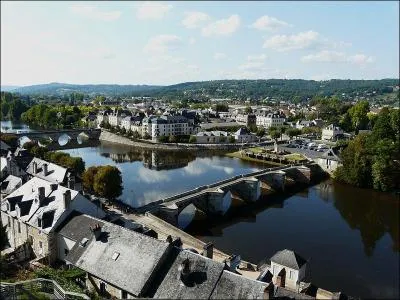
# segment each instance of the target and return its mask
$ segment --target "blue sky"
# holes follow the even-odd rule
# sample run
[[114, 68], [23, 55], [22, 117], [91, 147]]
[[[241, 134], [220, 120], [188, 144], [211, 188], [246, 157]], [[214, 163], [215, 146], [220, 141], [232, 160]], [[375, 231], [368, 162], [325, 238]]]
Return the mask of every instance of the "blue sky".
[[24, 85], [55, 82], [86, 84], [92, 83], [141, 84], [171, 84], [188, 81], [227, 79], [245, 79], [296, 78], [322, 80], [334, 78], [351, 79], [399, 78], [399, 1], [375, 2], [369, 1], [347, 2], [292, 2], [288, 1], [274, 2], [105, 2], [21, 2], [1, 1], [1, 85]]

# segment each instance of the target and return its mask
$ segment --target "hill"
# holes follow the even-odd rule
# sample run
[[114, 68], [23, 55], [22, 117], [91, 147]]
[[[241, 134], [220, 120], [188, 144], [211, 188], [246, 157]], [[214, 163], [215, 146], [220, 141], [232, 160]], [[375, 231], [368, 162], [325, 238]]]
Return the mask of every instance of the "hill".
[[18, 88], [20, 88], [20, 86], [8, 85], [1, 85], [0, 90], [3, 91], [7, 92], [12, 91]]
[[56, 83], [48, 83], [50, 84], [45, 84], [26, 86], [17, 88], [12, 91], [14, 92], [24, 94], [28, 94], [57, 95], [61, 95], [73, 93], [73, 92], [87, 94], [104, 94], [109, 96], [128, 95], [137, 92], [144, 92], [150, 90], [159, 88], [159, 86], [141, 85], [128, 85], [106, 84], [96, 84], [80, 85], [76, 84]]
[[304, 100], [315, 95], [328, 96], [336, 95], [345, 97], [382, 95], [393, 92], [393, 87], [399, 85], [399, 79], [363, 80], [342, 80], [336, 79], [325, 81], [319, 81], [295, 79], [291, 80], [281, 79], [270, 79], [266, 80], [223, 80], [196, 82], [188, 82], [165, 86], [139, 85], [111, 85], [107, 84], [87, 85], [80, 85], [60, 83], [54, 83], [21, 87], [12, 91], [25, 94], [60, 95], [69, 94], [73, 92], [78, 92], [86, 94], [102, 94], [108, 96], [144, 96], [165, 97], [171, 99], [176, 99], [201, 100], [209, 98], [261, 99], [272, 98], [286, 100]]

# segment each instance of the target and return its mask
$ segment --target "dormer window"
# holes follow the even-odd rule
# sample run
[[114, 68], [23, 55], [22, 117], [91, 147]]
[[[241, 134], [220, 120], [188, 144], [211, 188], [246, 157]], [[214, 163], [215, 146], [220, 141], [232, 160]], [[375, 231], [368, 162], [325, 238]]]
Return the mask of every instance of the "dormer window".
[[40, 218], [38, 218], [38, 227], [42, 227], [42, 219]]

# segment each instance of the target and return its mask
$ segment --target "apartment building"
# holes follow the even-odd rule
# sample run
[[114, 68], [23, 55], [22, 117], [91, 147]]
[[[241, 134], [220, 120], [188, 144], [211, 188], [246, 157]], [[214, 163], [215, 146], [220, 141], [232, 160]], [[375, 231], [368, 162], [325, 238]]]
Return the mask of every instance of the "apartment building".
[[162, 116], [160, 117], [156, 116], [152, 116], [143, 119], [142, 123], [143, 129], [143, 134], [148, 133], [153, 140], [157, 140], [157, 138], [161, 136], [165, 136], [174, 135], [174, 136], [181, 135], [189, 135], [192, 133], [193, 127], [189, 125], [188, 119], [183, 116], [171, 116]]
[[283, 113], [279, 111], [274, 111], [276, 112], [265, 114], [267, 115], [258, 115], [256, 118], [256, 125], [258, 126], [262, 126], [266, 128], [273, 127], [279, 127], [283, 126], [286, 120], [286, 116]]

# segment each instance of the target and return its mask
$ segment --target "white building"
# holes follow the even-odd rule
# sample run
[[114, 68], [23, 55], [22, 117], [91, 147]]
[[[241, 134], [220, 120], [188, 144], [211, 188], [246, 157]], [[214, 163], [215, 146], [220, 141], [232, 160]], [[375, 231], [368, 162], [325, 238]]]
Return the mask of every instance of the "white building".
[[234, 133], [235, 142], [242, 143], [253, 142], [258, 140], [257, 136], [251, 133], [246, 127], [242, 127]]
[[201, 132], [200, 132], [195, 135], [196, 139], [196, 143], [202, 144], [213, 143], [228, 143], [229, 141], [229, 134], [225, 131], [203, 131]]
[[338, 135], [341, 135], [345, 132], [339, 127], [335, 126], [332, 124], [328, 125], [330, 126], [325, 127], [322, 131], [322, 140], [327, 140], [332, 141], [336, 140]]
[[126, 129], [124, 130], [128, 131], [130, 130], [132, 131], [136, 131], [142, 134], [142, 120], [143, 118], [139, 116], [127, 116], [121, 120], [121, 127]]
[[331, 173], [335, 171], [337, 167], [341, 165], [341, 160], [337, 154], [335, 153], [333, 149], [329, 149], [327, 152], [323, 153], [323, 155], [319, 158], [318, 158], [317, 162], [321, 168], [325, 171], [329, 173]]
[[271, 113], [269, 113], [266, 115], [260, 115], [256, 116], [256, 125], [258, 126], [262, 126], [266, 128], [273, 127], [279, 127], [283, 126], [285, 121], [286, 121], [286, 117], [282, 112], [278, 111], [275, 112]]
[[69, 189], [57, 184], [52, 183], [40, 178], [34, 177], [26, 183], [6, 197], [1, 203], [1, 216], [2, 224], [6, 226], [7, 237], [11, 248], [15, 248], [27, 242], [31, 244], [34, 254], [38, 257], [44, 257], [48, 256], [51, 262], [55, 260], [57, 255], [56, 249], [57, 245], [54, 229], [74, 210], [100, 218], [105, 216], [104, 211], [76, 191]]
[[162, 116], [160, 117], [154, 116], [143, 119], [142, 123], [143, 129], [143, 134], [148, 133], [153, 140], [157, 140], [158, 137], [163, 136], [167, 136], [174, 135], [172, 136], [185, 135], [189, 135], [192, 133], [193, 127], [189, 125], [187, 118], [182, 116]]
[[273, 275], [272, 280], [274, 284], [281, 287], [285, 287], [293, 290], [297, 290], [301, 281], [305, 278], [306, 272], [306, 265], [307, 261], [295, 252], [290, 250], [285, 249], [277, 252], [271, 259], [271, 264], [270, 271]]
[[131, 112], [127, 110], [115, 110], [110, 114], [108, 116], [108, 123], [112, 126], [121, 126], [122, 122], [123, 119], [128, 116], [131, 116]]

